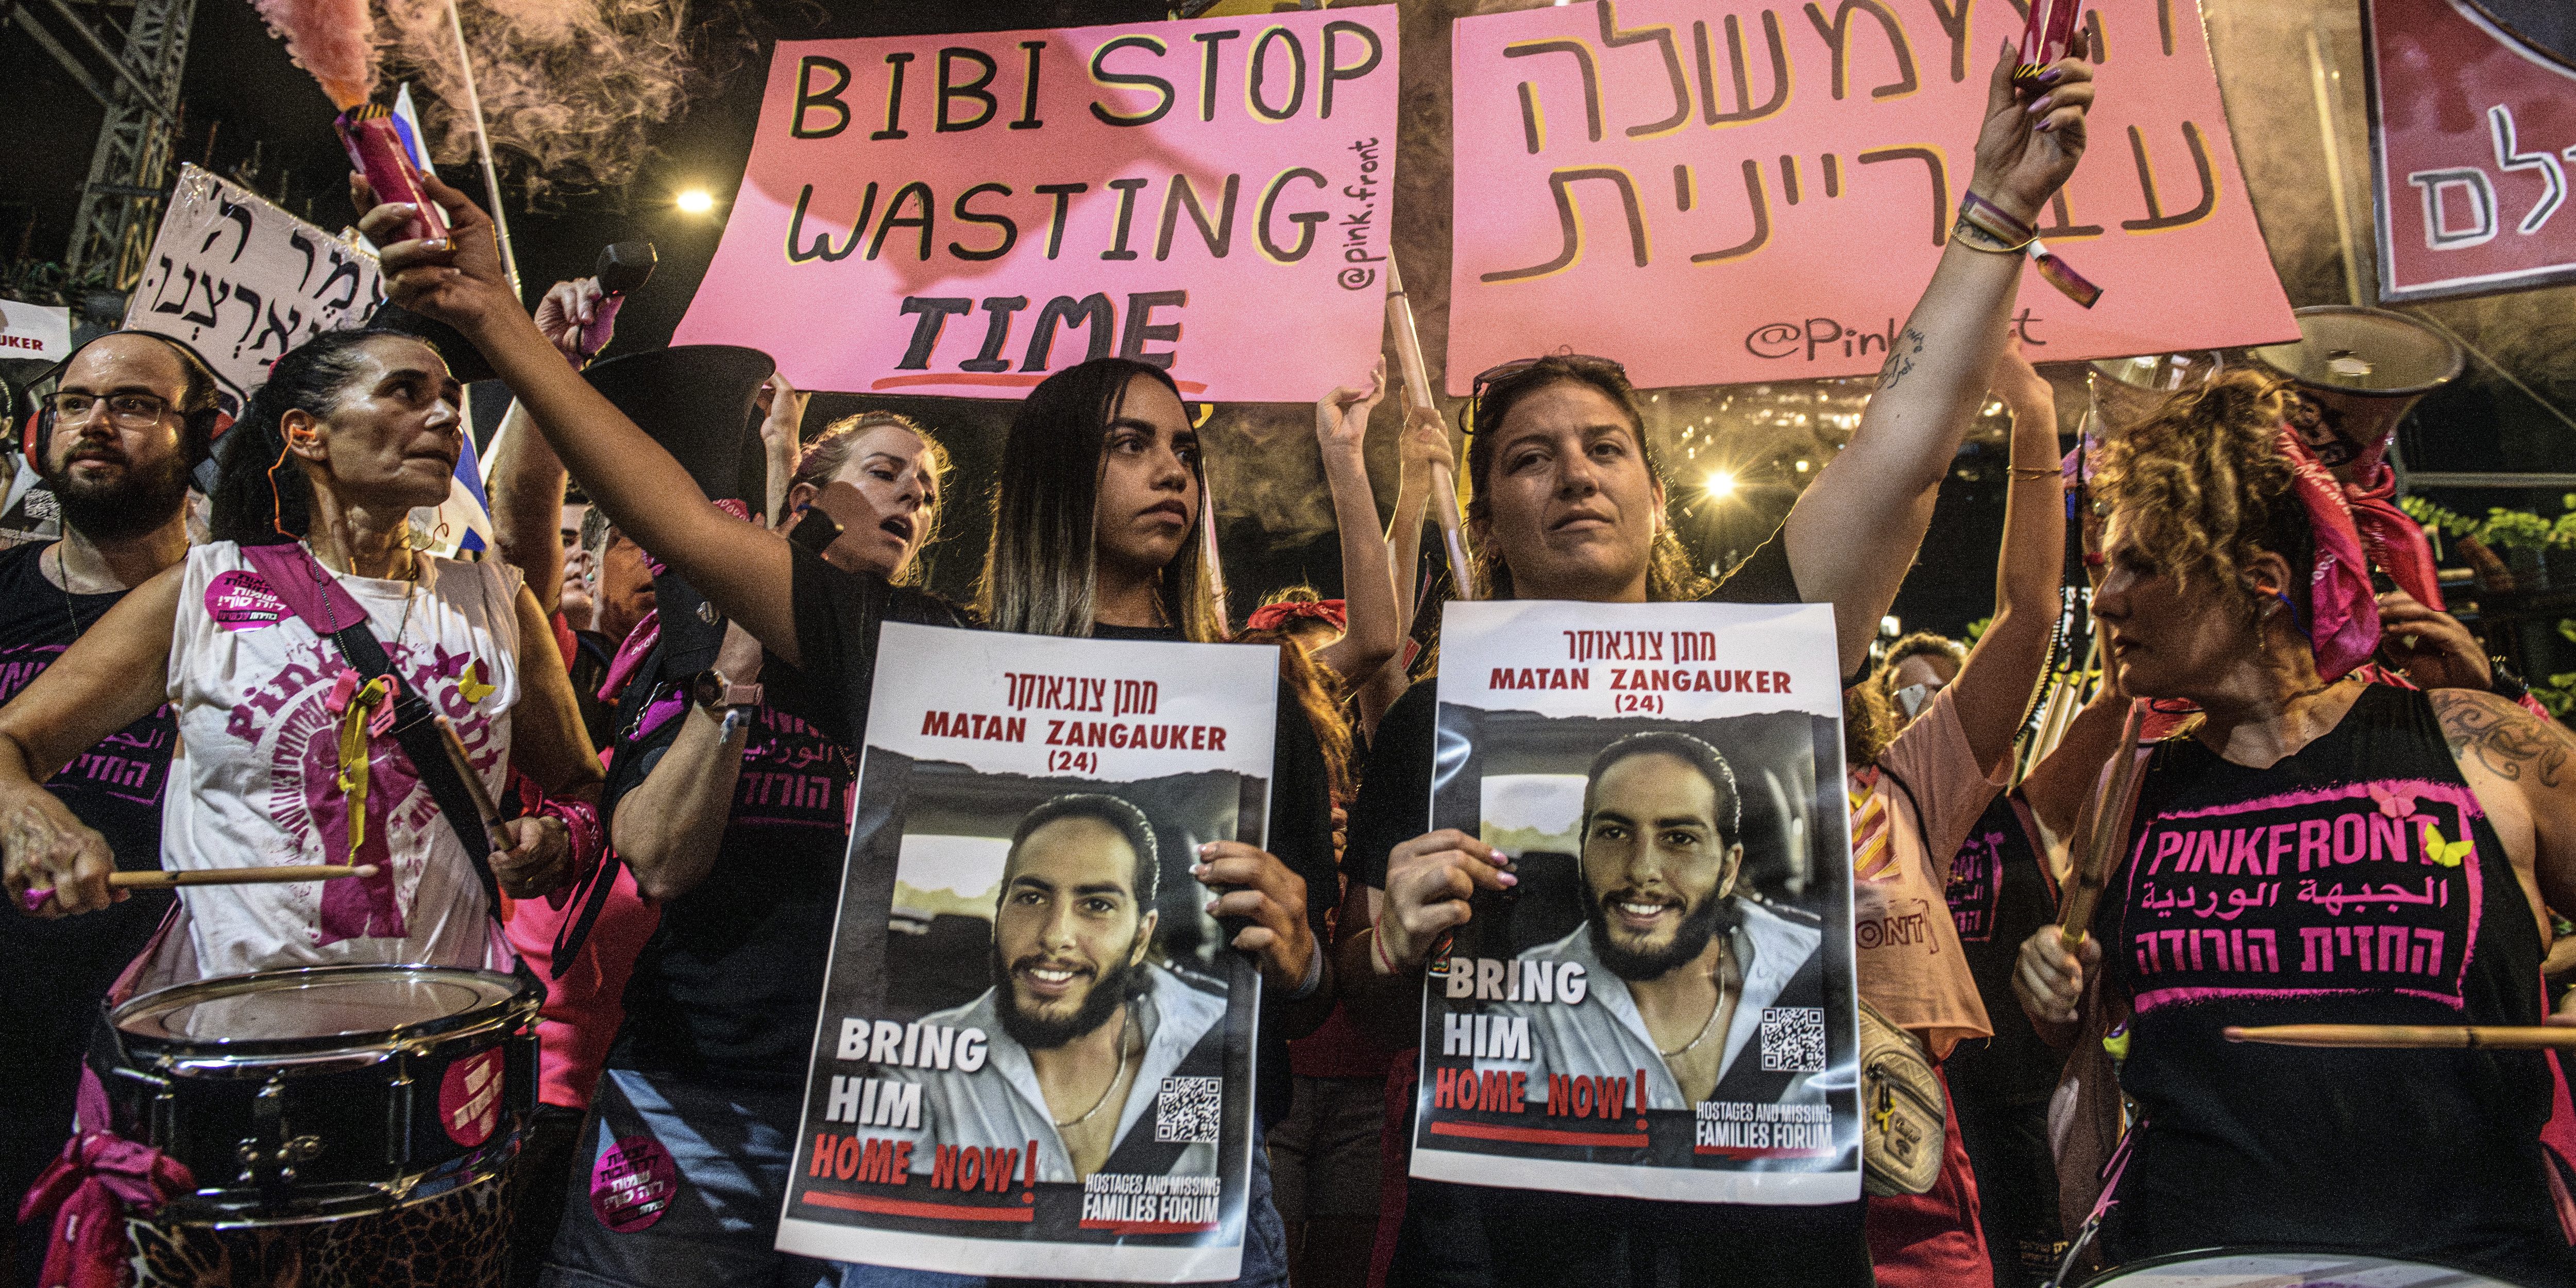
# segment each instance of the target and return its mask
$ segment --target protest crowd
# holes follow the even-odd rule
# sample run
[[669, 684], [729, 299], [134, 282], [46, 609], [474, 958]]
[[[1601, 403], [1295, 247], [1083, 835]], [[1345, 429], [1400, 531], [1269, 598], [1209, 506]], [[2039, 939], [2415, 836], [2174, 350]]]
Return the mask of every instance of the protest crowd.
[[[1978, 62], [1928, 278], [1892, 328], [1851, 435], [1731, 567], [1688, 543], [1674, 448], [1646, 430], [1654, 353], [1544, 347], [1478, 371], [1444, 417], [1402, 307], [1380, 358], [1313, 370], [1313, 438], [1332, 517], [1339, 591], [1228, 581], [1218, 539], [1215, 453], [1203, 438], [1208, 372], [1046, 305], [998, 454], [987, 477], [954, 464], [936, 399], [898, 399], [823, 423], [783, 357], [709, 331], [603, 358], [626, 289], [611, 269], [522, 297], [483, 203], [367, 143], [367, 108], [350, 105], [351, 194], [384, 303], [280, 348], [242, 398], [181, 333], [136, 325], [85, 338], [8, 399], [13, 470], [53, 499], [55, 525], [0, 552], [0, 945], [10, 1283], [949, 1287], [1114, 1280], [1337, 1288], [1750, 1285], [2039, 1288], [2166, 1266], [2204, 1282], [2576, 1285], [2576, 1134], [2548, 983], [2576, 893], [2576, 742], [2446, 604], [2426, 530], [2391, 501], [2388, 419], [2323, 417], [2302, 372], [2245, 358], [2120, 392], [2074, 434], [2013, 320], [2028, 283], [2079, 302], [2161, 289], [2049, 251], [2123, 85], [2080, 29]], [[1937, 494], [1978, 418], [2005, 418], [2002, 538], [1989, 548], [1927, 543]], [[1991, 614], [1968, 642], [1893, 627], [1901, 587], [1993, 569]], [[1031, 302], [940, 297], [890, 332], [910, 371]], [[1163, 252], [1211, 219], [1179, 179], [1158, 208]], [[981, 569], [963, 601], [932, 589], [931, 559]], [[478, 433], [466, 387], [488, 381], [508, 408]], [[1359, 84], [1349, 22], [1317, 54]], [[1392, 497], [1371, 485], [1372, 437], [1400, 461]], [[1129, 295], [1127, 335], [1178, 338]], [[1677, 327], [1642, 348], [1735, 345]]]

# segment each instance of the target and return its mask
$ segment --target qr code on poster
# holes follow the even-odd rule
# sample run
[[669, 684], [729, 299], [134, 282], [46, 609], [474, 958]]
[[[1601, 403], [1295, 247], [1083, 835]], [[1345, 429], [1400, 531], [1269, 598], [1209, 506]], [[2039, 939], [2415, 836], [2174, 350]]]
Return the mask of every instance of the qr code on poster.
[[1761, 1069], [1767, 1072], [1776, 1071], [1804, 1073], [1821, 1072], [1827, 1067], [1826, 1034], [1823, 1009], [1812, 1007], [1768, 1007], [1763, 1010], [1760, 1026]]
[[1163, 1079], [1157, 1097], [1156, 1142], [1213, 1143], [1219, 1141], [1222, 1106], [1222, 1079], [1215, 1077], [1194, 1077], [1174, 1076]]

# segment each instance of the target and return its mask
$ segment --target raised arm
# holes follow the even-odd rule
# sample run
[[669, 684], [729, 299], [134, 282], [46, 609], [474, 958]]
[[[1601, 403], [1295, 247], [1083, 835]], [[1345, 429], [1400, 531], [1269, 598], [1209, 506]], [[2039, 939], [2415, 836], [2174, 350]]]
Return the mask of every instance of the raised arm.
[[[783, 539], [716, 510], [680, 463], [572, 370], [517, 301], [500, 270], [490, 218], [454, 189], [425, 174], [423, 187], [448, 213], [452, 234], [445, 246], [405, 240], [385, 246], [380, 262], [389, 294], [406, 308], [450, 324], [472, 341], [500, 375], [591, 500], [605, 509], [618, 527], [791, 665], [800, 659], [793, 614], [789, 549]], [[393, 203], [373, 208], [361, 221], [361, 229], [381, 244], [395, 237], [410, 208]], [[360, 181], [359, 204], [371, 201]]]
[[1424, 527], [1427, 517], [1434, 466], [1455, 471], [1446, 425], [1436, 408], [1413, 407], [1406, 410], [1405, 427], [1400, 441], [1398, 489], [1384, 544], [1398, 611], [1396, 650], [1363, 685], [1356, 701], [1362, 730], [1374, 739], [1378, 722], [1412, 682], [1404, 652], [1406, 639], [1413, 632]]
[[1990, 776], [2011, 755], [2016, 734], [2044, 665], [2057, 613], [2064, 563], [2065, 497], [2058, 464], [2055, 404], [2050, 387], [2014, 345], [1996, 362], [1993, 392], [2004, 402], [2012, 418], [2008, 495], [1993, 617], [1952, 686], [1953, 702], [1979, 769]]
[[1375, 500], [1366, 469], [1364, 452], [1368, 418], [1385, 393], [1385, 364], [1382, 357], [1373, 369], [1366, 388], [1338, 387], [1316, 404], [1317, 439], [1333, 503], [1342, 557], [1346, 626], [1343, 637], [1317, 652], [1341, 683], [1344, 696], [1373, 675], [1396, 653], [1402, 639], [1401, 610], [1379, 529]]
[[0, 879], [18, 907], [27, 890], [52, 888], [56, 895], [34, 911], [49, 917], [97, 910], [123, 898], [106, 885], [116, 859], [104, 840], [41, 785], [73, 759], [109, 735], [148, 715], [162, 704], [184, 561], [130, 591], [0, 711]]
[[494, 436], [500, 441], [487, 484], [500, 557], [521, 570], [542, 611], [550, 615], [559, 609], [566, 557], [561, 532], [566, 473], [561, 461], [532, 424], [521, 403], [513, 400]]
[[795, 389], [783, 374], [774, 374], [758, 393], [757, 404], [763, 418], [760, 428], [766, 466], [766, 488], [761, 510], [769, 527], [778, 527], [785, 522], [785, 501], [802, 449], [801, 424], [811, 395]]
[[[1964, 436], [1999, 351], [2025, 256], [1979, 249], [1955, 234], [1881, 371], [1878, 388], [1851, 440], [1800, 498], [1786, 522], [1787, 552], [1803, 598], [1836, 604], [1841, 669], [1847, 674], [1858, 670], [1886, 610], [1914, 559], [1929, 521], [1937, 487]], [[2025, 104], [2010, 83], [2013, 50], [2006, 45], [1990, 79], [1989, 104], [1976, 146], [1975, 174], [1968, 189], [2030, 224], [2073, 170], [2085, 144], [2085, 111], [2094, 97], [2091, 73], [2079, 52], [2049, 67], [2043, 95]]]
[[[513, 399], [494, 435], [497, 446], [487, 477], [497, 544], [502, 558], [522, 570], [542, 609], [548, 616], [558, 611], [566, 557], [560, 534], [566, 471], [551, 447], [532, 426], [522, 404]], [[576, 368], [587, 363], [580, 347], [602, 295], [595, 277], [557, 282], [539, 302], [534, 321], [539, 329]]]

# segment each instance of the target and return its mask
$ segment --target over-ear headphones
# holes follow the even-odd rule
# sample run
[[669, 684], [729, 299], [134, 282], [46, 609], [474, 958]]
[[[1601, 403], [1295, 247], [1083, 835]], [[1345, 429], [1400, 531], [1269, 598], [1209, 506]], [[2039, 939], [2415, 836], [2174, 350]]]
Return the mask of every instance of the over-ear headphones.
[[84, 343], [45, 373], [25, 394], [33, 409], [24, 418], [19, 447], [31, 467], [42, 473], [55, 417], [50, 394], [39, 398], [31, 392], [36, 385], [56, 385], [82, 351], [109, 336], [142, 335], [163, 343], [178, 359], [188, 375], [188, 385], [212, 390], [216, 395], [205, 408], [183, 412], [182, 449], [192, 470], [211, 459], [213, 445], [233, 423], [233, 417], [220, 408], [221, 386], [211, 367], [186, 344], [156, 333], [140, 331], [113, 331]]

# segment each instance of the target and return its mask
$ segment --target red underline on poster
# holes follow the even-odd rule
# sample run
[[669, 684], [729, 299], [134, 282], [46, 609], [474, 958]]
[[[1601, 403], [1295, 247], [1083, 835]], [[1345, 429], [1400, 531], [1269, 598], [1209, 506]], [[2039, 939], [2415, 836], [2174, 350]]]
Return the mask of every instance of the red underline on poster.
[[876, 1214], [947, 1220], [1029, 1223], [1033, 1221], [1033, 1209], [1027, 1207], [961, 1206], [822, 1191], [807, 1191], [800, 1198], [808, 1204]]
[[1107, 1231], [1123, 1235], [1150, 1235], [1207, 1232], [1217, 1228], [1216, 1222], [1177, 1222], [1084, 1220], [1079, 1223], [1080, 1229]]
[[[1002, 387], [1033, 387], [1045, 378], [1045, 373], [931, 373], [884, 377], [871, 381], [871, 391], [934, 385], [960, 385]], [[1187, 380], [1176, 380], [1175, 384], [1185, 394], [1203, 393], [1207, 387], [1205, 383]]]
[[1651, 1143], [1646, 1133], [1615, 1133], [1555, 1130], [1457, 1122], [1435, 1121], [1428, 1128], [1432, 1134], [1456, 1136], [1530, 1144], [1607, 1147], [1645, 1147]]
[[1694, 1146], [1694, 1154], [1736, 1158], [1821, 1158], [1834, 1156], [1837, 1151], [1828, 1148], [1792, 1149], [1710, 1146]]

